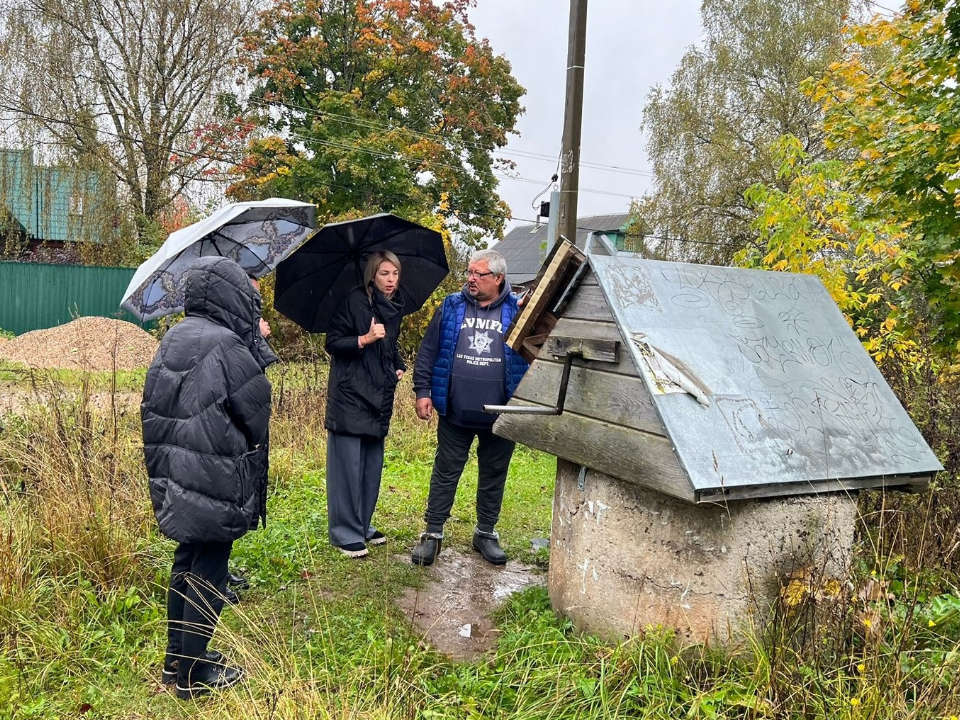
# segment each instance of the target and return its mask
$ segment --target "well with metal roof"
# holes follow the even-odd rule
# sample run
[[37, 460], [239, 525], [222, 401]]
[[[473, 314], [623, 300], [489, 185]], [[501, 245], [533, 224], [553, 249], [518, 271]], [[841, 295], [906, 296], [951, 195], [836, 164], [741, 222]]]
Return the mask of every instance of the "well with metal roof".
[[667, 625], [696, 641], [729, 637], [735, 627], [766, 616], [784, 582], [798, 574], [835, 577], [844, 574], [857, 521], [854, 494], [863, 487], [922, 491], [941, 466], [818, 279], [813, 276], [652, 261], [621, 256], [569, 251], [548, 258], [528, 307], [511, 329], [509, 340], [534, 362], [494, 429], [496, 433], [558, 456], [549, 584], [553, 603], [585, 629], [628, 636], [650, 625]]

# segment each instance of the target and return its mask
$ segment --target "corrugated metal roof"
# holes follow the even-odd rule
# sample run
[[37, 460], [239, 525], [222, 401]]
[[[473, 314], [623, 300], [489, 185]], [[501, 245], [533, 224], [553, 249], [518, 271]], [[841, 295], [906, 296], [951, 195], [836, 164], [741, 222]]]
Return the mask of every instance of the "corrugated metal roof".
[[813, 492], [851, 480], [854, 487], [874, 487], [909, 482], [910, 477], [943, 469], [818, 278], [806, 275], [592, 255], [588, 258], [637, 368], [645, 379], [678, 456], [699, 497], [741, 492], [745, 489], [775, 486], [791, 486], [796, 493]]
[[[547, 223], [546, 219], [539, 225], [524, 225], [515, 227], [499, 242], [492, 247], [506, 259], [508, 271], [508, 279], [512, 285], [531, 281], [536, 277], [546, 256]], [[625, 227], [633, 218], [628, 213], [602, 215], [579, 217], [576, 245], [583, 249], [587, 237], [591, 231], [609, 232], [618, 231]]]

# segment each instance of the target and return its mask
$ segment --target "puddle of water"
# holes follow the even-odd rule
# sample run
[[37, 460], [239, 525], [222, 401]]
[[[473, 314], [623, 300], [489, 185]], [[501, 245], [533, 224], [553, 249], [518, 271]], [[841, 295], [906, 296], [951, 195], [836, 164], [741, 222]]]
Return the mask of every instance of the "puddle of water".
[[525, 582], [515, 582], [499, 584], [496, 584], [493, 589], [493, 599], [498, 602], [503, 601], [511, 595], [529, 586], [529, 582], [523, 581]]
[[477, 554], [466, 555], [445, 548], [434, 565], [422, 569], [426, 580], [423, 589], [408, 588], [398, 603], [412, 623], [424, 633], [425, 638], [438, 650], [456, 660], [470, 660], [491, 649], [498, 633], [491, 619], [492, 613], [512, 594], [529, 587], [546, 585], [546, 576], [534, 567], [511, 561], [500, 567], [490, 565]]

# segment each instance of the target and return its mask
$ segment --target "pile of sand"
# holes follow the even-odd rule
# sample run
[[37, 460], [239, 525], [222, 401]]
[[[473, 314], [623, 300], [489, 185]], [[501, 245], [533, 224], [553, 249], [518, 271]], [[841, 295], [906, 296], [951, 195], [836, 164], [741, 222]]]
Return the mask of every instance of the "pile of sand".
[[69, 323], [57, 327], [29, 332], [0, 344], [0, 359], [22, 363], [32, 367], [97, 371], [126, 370], [148, 367], [156, 352], [158, 343], [151, 335], [136, 325], [123, 321], [99, 317], [81, 317]]

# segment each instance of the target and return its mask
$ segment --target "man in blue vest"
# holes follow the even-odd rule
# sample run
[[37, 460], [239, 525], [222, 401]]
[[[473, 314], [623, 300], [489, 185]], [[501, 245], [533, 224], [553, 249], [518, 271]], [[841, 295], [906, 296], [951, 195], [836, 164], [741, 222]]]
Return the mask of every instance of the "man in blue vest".
[[438, 415], [437, 449], [425, 515], [426, 528], [410, 557], [415, 565], [432, 565], [441, 549], [444, 525], [450, 515], [459, 481], [474, 439], [478, 441], [477, 452], [479, 469], [476, 505], [477, 522], [472, 545], [489, 563], [504, 565], [508, 558], [501, 548], [495, 526], [499, 518], [508, 468], [515, 444], [491, 432], [497, 415], [482, 412], [484, 405], [503, 405], [511, 396], [529, 365], [504, 342], [504, 336], [519, 306], [506, 279], [506, 261], [494, 250], [482, 250], [473, 254], [469, 263], [466, 284], [460, 292], [447, 296], [432, 318], [418, 352], [413, 375], [417, 416], [427, 421], [435, 409]]

